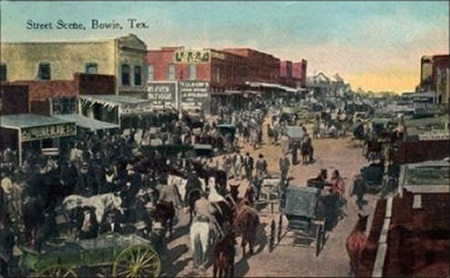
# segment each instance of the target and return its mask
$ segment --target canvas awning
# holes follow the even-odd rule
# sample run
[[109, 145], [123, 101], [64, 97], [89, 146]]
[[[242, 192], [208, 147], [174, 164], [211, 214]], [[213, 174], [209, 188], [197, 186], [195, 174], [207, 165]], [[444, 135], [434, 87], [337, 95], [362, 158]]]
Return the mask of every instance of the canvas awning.
[[153, 112], [152, 105], [152, 101], [150, 100], [118, 95], [81, 95], [80, 100], [82, 105], [87, 105], [100, 104], [104, 106], [109, 109], [118, 107], [120, 115], [135, 115], [140, 114], [149, 113]]
[[262, 87], [279, 89], [283, 90], [287, 92], [293, 92], [295, 93], [299, 91], [298, 89], [292, 88], [285, 86], [277, 84], [261, 82], [251, 82], [247, 81], [245, 85], [249, 85], [251, 87]]
[[53, 117], [39, 115], [33, 114], [16, 114], [12, 115], [2, 115], [1, 117], [0, 126], [4, 128], [21, 129], [37, 127], [41, 127], [45, 126], [62, 124], [73, 123], [72, 121], [65, 120]]
[[64, 115], [55, 115], [54, 117], [64, 120], [75, 122], [75, 124], [79, 127], [92, 130], [97, 130], [112, 129], [119, 128], [119, 126], [118, 125], [89, 118], [76, 114], [66, 114]]

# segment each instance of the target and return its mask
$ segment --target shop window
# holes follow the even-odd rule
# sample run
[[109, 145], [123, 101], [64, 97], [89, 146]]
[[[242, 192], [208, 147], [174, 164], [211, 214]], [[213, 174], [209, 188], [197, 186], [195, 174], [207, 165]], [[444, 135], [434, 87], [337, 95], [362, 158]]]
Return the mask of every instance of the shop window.
[[148, 65], [148, 79], [149, 81], [153, 81], [154, 79], [154, 69], [153, 65]]
[[170, 80], [175, 80], [175, 66], [174, 64], [170, 64], [168, 67], [167, 75], [167, 79]]
[[140, 66], [135, 66], [134, 69], [134, 85], [137, 86], [141, 86], [142, 84], [142, 67]]
[[188, 79], [191, 80], [196, 80], [196, 66], [193, 64], [189, 64], [188, 67]]
[[6, 64], [1, 64], [0, 67], [0, 81], [7, 81], [7, 68]]
[[51, 68], [49, 63], [41, 63], [39, 64], [38, 73], [38, 79], [43, 80], [50, 80], [51, 78]]
[[85, 68], [85, 73], [90, 74], [97, 74], [98, 72], [98, 67], [97, 63], [86, 63]]
[[76, 108], [76, 99], [74, 98], [69, 98], [65, 97], [63, 98], [52, 98], [51, 101], [53, 115], [68, 114], [75, 114], [77, 113]]
[[130, 84], [130, 69], [129, 65], [123, 64], [121, 67], [121, 77], [122, 85], [129, 86]]

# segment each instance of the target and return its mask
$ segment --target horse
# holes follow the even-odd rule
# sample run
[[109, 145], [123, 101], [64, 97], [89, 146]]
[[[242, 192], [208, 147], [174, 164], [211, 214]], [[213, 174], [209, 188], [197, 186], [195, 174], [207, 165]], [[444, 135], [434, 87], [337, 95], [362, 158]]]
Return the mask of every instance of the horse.
[[213, 277], [221, 277], [234, 277], [234, 262], [236, 253], [236, 249], [235, 247], [236, 241], [234, 233], [231, 231], [216, 241], [213, 251], [214, 262], [213, 267]]
[[202, 267], [205, 262], [205, 257], [209, 246], [210, 234], [211, 230], [210, 221], [209, 217], [202, 215], [197, 215], [193, 220], [193, 222], [190, 228], [190, 233], [191, 247], [194, 254], [193, 258], [194, 264], [194, 269], [200, 266]]
[[155, 222], [160, 222], [166, 230], [168, 228], [169, 232], [169, 236], [172, 236], [173, 224], [173, 220], [175, 217], [175, 209], [173, 203], [161, 202], [157, 203], [156, 203], [154, 207], [151, 211], [151, 215]]
[[192, 223], [193, 218], [195, 214], [195, 202], [201, 198], [201, 190], [199, 189], [192, 189], [188, 194], [189, 216], [190, 214], [190, 223]]
[[367, 228], [368, 215], [364, 216], [358, 214], [359, 219], [358, 220], [352, 231], [346, 240], [346, 249], [348, 254], [350, 258], [350, 263], [351, 271], [356, 274], [361, 256], [362, 252], [366, 247], [368, 243], [368, 239], [364, 234]]
[[255, 209], [250, 206], [250, 200], [243, 198], [236, 209], [236, 217], [234, 223], [234, 227], [237, 231], [241, 233], [242, 237], [241, 247], [243, 248], [243, 256], [247, 255], [246, 254], [245, 248], [248, 242], [251, 255], [254, 253], [253, 248], [254, 246], [257, 229], [260, 223], [260, 220], [258, 214]]
[[63, 206], [66, 211], [72, 210], [78, 206], [82, 206], [82, 207], [86, 206], [95, 207], [95, 212], [96, 218], [98, 223], [101, 223], [103, 216], [107, 210], [112, 209], [117, 209], [122, 212], [121, 203], [122, 205], [122, 200], [118, 193], [107, 193], [105, 194], [97, 195], [87, 198], [82, 196], [76, 195], [70, 195], [63, 200]]

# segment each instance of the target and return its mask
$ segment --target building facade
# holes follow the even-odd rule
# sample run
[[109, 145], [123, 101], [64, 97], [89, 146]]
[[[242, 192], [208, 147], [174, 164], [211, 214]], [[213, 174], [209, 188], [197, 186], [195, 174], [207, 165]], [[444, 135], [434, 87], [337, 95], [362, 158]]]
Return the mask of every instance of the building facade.
[[131, 34], [127, 36], [106, 40], [79, 42], [39, 42], [1, 43], [2, 58], [0, 72], [1, 81], [33, 81], [72, 80], [74, 73], [80, 73], [112, 75], [117, 78], [115, 94], [139, 95], [145, 93], [146, 79], [146, 58], [146, 44], [135, 35]]
[[438, 103], [446, 104], [450, 104], [450, 55], [436, 55], [432, 56], [423, 56], [421, 59], [421, 71], [420, 92], [436, 92], [436, 98]]
[[293, 71], [292, 76], [294, 81], [297, 88], [303, 88], [306, 86], [307, 74], [307, 60], [303, 59], [299, 62], [293, 63], [292, 69]]
[[214, 49], [186, 49], [183, 47], [164, 47], [158, 50], [149, 50], [147, 54], [148, 72], [148, 81], [196, 81], [209, 82], [211, 91], [214, 92], [222, 92], [228, 90], [233, 90], [245, 83], [245, 76], [247, 71], [245, 58], [241, 56]]

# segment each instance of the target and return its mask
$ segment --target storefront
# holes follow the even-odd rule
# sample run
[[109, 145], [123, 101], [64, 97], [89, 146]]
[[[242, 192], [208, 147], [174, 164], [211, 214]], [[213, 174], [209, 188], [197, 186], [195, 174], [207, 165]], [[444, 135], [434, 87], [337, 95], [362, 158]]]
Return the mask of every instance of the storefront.
[[118, 125], [121, 129], [128, 128], [137, 128], [145, 125], [152, 116], [153, 112], [151, 100], [142, 99], [117, 95], [84, 95], [79, 97], [79, 110], [83, 116], [93, 119]]
[[59, 155], [62, 149], [66, 144], [69, 137], [76, 135], [76, 127], [74, 122], [57, 118], [32, 114], [18, 114], [14, 115], [6, 115], [1, 117], [0, 128], [1, 126], [2, 148], [10, 147], [12, 149], [16, 149], [18, 153], [18, 157], [19, 165], [22, 165], [24, 158], [30, 153], [38, 150], [44, 154]]

